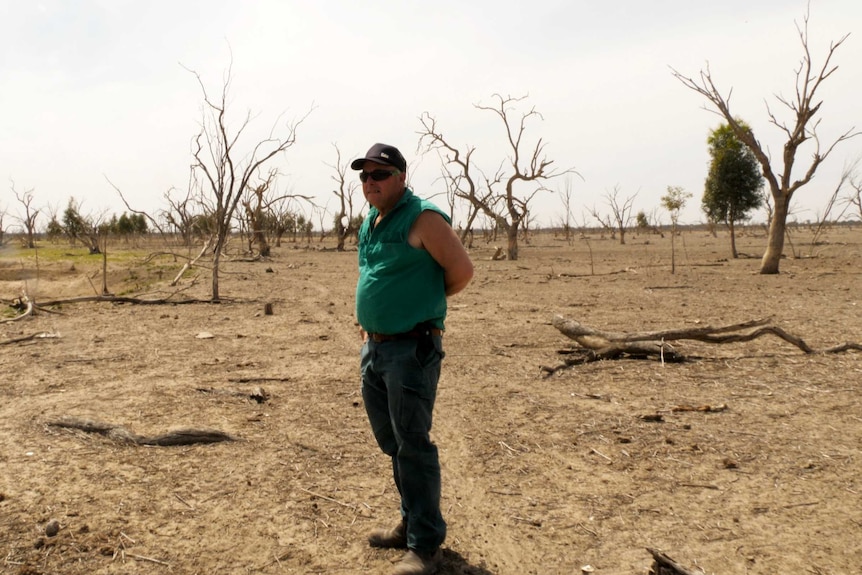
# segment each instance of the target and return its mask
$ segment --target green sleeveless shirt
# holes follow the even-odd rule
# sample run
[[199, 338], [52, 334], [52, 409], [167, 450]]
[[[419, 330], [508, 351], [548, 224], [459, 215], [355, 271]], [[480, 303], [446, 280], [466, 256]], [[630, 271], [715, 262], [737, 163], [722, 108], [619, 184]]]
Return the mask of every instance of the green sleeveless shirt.
[[440, 214], [451, 224], [450, 218], [439, 208], [430, 202], [415, 196], [409, 188], [405, 188], [404, 194], [392, 211], [374, 227], [374, 223], [379, 214], [376, 208], [371, 208], [360, 229], [359, 236], [359, 278], [356, 289], [356, 316], [362, 328], [370, 333], [395, 334], [410, 331], [419, 323], [428, 322], [443, 330], [447, 307], [443, 269], [426, 250], [412, 247], [408, 242], [408, 234], [417, 217], [425, 210], [432, 210]]

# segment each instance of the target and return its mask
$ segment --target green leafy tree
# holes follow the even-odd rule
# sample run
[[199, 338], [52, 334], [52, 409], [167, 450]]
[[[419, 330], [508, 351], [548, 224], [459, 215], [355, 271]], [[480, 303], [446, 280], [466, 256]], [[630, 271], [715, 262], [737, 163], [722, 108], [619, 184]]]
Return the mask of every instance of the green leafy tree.
[[52, 215], [46, 227], [46, 234], [49, 240], [53, 243], [57, 243], [58, 239], [62, 237], [65, 233], [63, 226], [57, 218], [56, 215]]
[[146, 234], [148, 230], [147, 220], [143, 214], [129, 214], [124, 212], [119, 218], [113, 216], [109, 225], [110, 232], [122, 237], [127, 240], [132, 236]]
[[636, 224], [639, 230], [645, 231], [649, 229], [649, 223], [646, 215], [644, 211], [639, 211], [636, 216]]
[[77, 240], [84, 244], [89, 250], [91, 254], [101, 254], [99, 239], [100, 233], [100, 225], [98, 221], [92, 217], [81, 214], [79, 205], [74, 198], [70, 198], [62, 218], [63, 230], [73, 246]]
[[[724, 123], [712, 131], [707, 139], [711, 161], [702, 199], [702, 209], [711, 223], [725, 223], [730, 232], [732, 258], [738, 257], [735, 239], [735, 224], [749, 219], [750, 212], [762, 206], [764, 181], [759, 163], [753, 152], [737, 138], [730, 124]], [[750, 129], [743, 121], [737, 120], [744, 130]]]

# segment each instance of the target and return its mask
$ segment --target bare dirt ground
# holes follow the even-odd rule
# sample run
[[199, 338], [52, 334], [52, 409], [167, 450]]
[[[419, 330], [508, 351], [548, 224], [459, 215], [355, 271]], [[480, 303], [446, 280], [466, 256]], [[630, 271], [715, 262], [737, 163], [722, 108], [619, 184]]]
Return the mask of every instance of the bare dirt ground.
[[[771, 335], [741, 344], [680, 343], [676, 346], [693, 360], [678, 364], [628, 359], [584, 364], [544, 377], [541, 367], [558, 365], [573, 343], [549, 324], [555, 313], [604, 330], [641, 331], [728, 324], [764, 317], [818, 349], [862, 339], [862, 230], [831, 230], [819, 246], [806, 245], [803, 229], [794, 234], [795, 250], [809, 257], [784, 259], [779, 276], [758, 275], [758, 259], [728, 260], [729, 239], [691, 231], [677, 238], [677, 273], [670, 274], [670, 237], [630, 237], [626, 246], [596, 236], [570, 244], [550, 236], [536, 238], [516, 262], [489, 260], [495, 246], [483, 244], [471, 251], [477, 269], [473, 284], [452, 300], [434, 432], [443, 467], [443, 508], [449, 527], [442, 573], [479, 575], [578, 574], [589, 564], [597, 574], [646, 574], [653, 560], [646, 548], [660, 549], [693, 572], [713, 574], [853, 574], [862, 571], [862, 353], [808, 354]], [[0, 574], [174, 574], [387, 573], [401, 553], [367, 547], [367, 530], [397, 521], [397, 501], [387, 461], [374, 444], [361, 403], [358, 378], [359, 340], [352, 307], [357, 255], [286, 245], [265, 262], [228, 262], [221, 281], [222, 304], [150, 305], [75, 302], [0, 327]], [[87, 274], [99, 286], [96, 257], [92, 269], [59, 261], [32, 270], [19, 253], [5, 251], [0, 259], [0, 299], [9, 302], [26, 283], [38, 301], [93, 293]], [[237, 441], [185, 446], [142, 446], [108, 436], [50, 425], [67, 417], [121, 426], [134, 435], [153, 436], [184, 428], [222, 431]], [[150, 267], [109, 260], [109, 286], [116, 294], [154, 280]], [[740, 251], [759, 256], [766, 243], [763, 234], [740, 238]], [[204, 272], [187, 296], [207, 297], [208, 279]], [[727, 406], [717, 412], [677, 411], [674, 407]], [[58, 336], [9, 344], [10, 340], [44, 332]], [[257, 387], [269, 395], [262, 403], [250, 397]], [[161, 287], [180, 269], [173, 263]]]

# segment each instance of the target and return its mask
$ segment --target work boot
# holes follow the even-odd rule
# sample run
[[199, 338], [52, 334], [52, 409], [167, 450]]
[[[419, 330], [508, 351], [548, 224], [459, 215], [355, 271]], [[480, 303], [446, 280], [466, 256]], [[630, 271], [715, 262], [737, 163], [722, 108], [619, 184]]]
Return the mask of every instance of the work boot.
[[373, 547], [403, 549], [407, 549], [406, 530], [406, 524], [403, 520], [395, 527], [390, 529], [380, 528], [374, 530], [369, 534], [368, 539], [369, 544]]
[[431, 575], [436, 574], [440, 566], [442, 554], [439, 549], [427, 552], [421, 552], [411, 549], [405, 555], [393, 571], [391, 575]]

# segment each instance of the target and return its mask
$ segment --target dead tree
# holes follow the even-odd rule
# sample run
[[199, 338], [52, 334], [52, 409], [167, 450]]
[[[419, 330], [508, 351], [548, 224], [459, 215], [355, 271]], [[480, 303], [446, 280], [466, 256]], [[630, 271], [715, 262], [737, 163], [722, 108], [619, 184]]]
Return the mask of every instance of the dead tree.
[[856, 172], [851, 175], [850, 185], [852, 189], [845, 201], [846, 201], [848, 208], [853, 205], [854, 211], [852, 215], [862, 223], [862, 180]]
[[620, 198], [619, 193], [619, 186], [615, 186], [613, 190], [605, 193], [606, 204], [610, 207], [611, 211], [610, 215], [603, 218], [595, 208], [591, 209], [591, 214], [604, 228], [610, 230], [612, 240], [616, 231], [619, 231], [620, 245], [625, 245], [625, 235], [627, 230], [631, 225], [633, 217], [633, 204], [637, 194], [624, 198]]
[[468, 235], [472, 229], [476, 218], [481, 212], [493, 220], [496, 216], [490, 209], [490, 196], [487, 192], [481, 193], [477, 184], [478, 170], [472, 163], [472, 156], [475, 151], [475, 147], [468, 147], [463, 151], [455, 147], [445, 139], [442, 133], [437, 127], [436, 120], [426, 111], [419, 119], [424, 128], [420, 135], [420, 146], [425, 146], [427, 150], [436, 150], [441, 160], [442, 168], [442, 176], [447, 188], [447, 197], [459, 198], [466, 201], [467, 207], [467, 213], [464, 226], [460, 237], [462, 244], [467, 245]]
[[[510, 152], [508, 159], [512, 172], [505, 179], [502, 190], [496, 193], [505, 207], [505, 213], [508, 217], [499, 222], [507, 234], [507, 255], [510, 260], [518, 260], [518, 231], [529, 212], [528, 205], [535, 195], [542, 191], [546, 191], [545, 181], [569, 173], [576, 173], [572, 168], [559, 172], [551, 166], [554, 160], [549, 160], [544, 152], [545, 144], [541, 138], [537, 139], [531, 152], [523, 148], [523, 139], [527, 121], [534, 117], [544, 119], [534, 106], [528, 111], [521, 114], [516, 126], [516, 120], [511, 115], [511, 107], [525, 98], [504, 97], [496, 93], [497, 105], [493, 106], [474, 105], [477, 109], [489, 111], [497, 115], [504, 125]], [[533, 183], [536, 187], [525, 197], [516, 193], [515, 186]], [[489, 192], [494, 189], [487, 180]], [[501, 178], [495, 178], [495, 184], [500, 182]]]
[[229, 68], [222, 85], [221, 96], [217, 100], [210, 97], [199, 74], [190, 70], [198, 80], [203, 96], [203, 118], [200, 131], [193, 140], [193, 169], [202, 175], [203, 185], [202, 194], [207, 196], [213, 207], [215, 229], [213, 251], [211, 300], [215, 303], [220, 302], [219, 279], [221, 256], [229, 238], [236, 209], [251, 181], [268, 162], [294, 145], [296, 141], [296, 131], [308, 114], [299, 120], [286, 125], [284, 136], [276, 136], [272, 130], [269, 136], [253, 145], [250, 152], [243, 152], [238, 149], [238, 141], [252, 120], [249, 112], [234, 133], [230, 131], [227, 116], [227, 102], [231, 79]]
[[337, 185], [337, 189], [332, 192], [338, 199], [339, 206], [337, 212], [334, 216], [334, 228], [336, 235], [337, 251], [343, 251], [346, 239], [358, 231], [352, 228], [356, 220], [354, 212], [353, 199], [358, 186], [354, 180], [347, 182], [347, 175], [349, 167], [349, 162], [342, 162], [340, 149], [334, 144], [336, 152], [336, 164], [328, 166], [334, 170], [335, 174], [331, 176]]
[[559, 217], [559, 222], [564, 238], [568, 245], [572, 245], [574, 234], [572, 207], [572, 186], [571, 181], [568, 177], [564, 183], [563, 191], [559, 194], [563, 210], [563, 215]]
[[[529, 204], [540, 191], [547, 191], [545, 184], [547, 180], [569, 173], [578, 173], [571, 169], [558, 171], [552, 167], [553, 162], [545, 154], [545, 144], [540, 137], [530, 149], [523, 139], [528, 121], [534, 118], [543, 119], [535, 107], [521, 114], [519, 119], [513, 116], [513, 106], [525, 99], [494, 94], [493, 98], [497, 100], [495, 106], [473, 105], [477, 109], [491, 112], [499, 117], [504, 127], [509, 150], [509, 157], [501, 163], [493, 177], [483, 176], [485, 193], [480, 193], [469, 170], [471, 156], [475, 148], [470, 148], [463, 154], [446, 140], [436, 126], [436, 121], [427, 112], [420, 117], [424, 130], [420, 134], [420, 145], [442, 152], [444, 165], [451, 164], [457, 167], [449, 180], [459, 196], [468, 201], [476, 213], [483, 212], [499, 227], [505, 231], [507, 238], [507, 257], [511, 260], [518, 260], [518, 235], [529, 213]], [[469, 218], [464, 230], [469, 230], [472, 222]], [[525, 195], [523, 189], [525, 185], [532, 189]], [[505, 164], [509, 164], [509, 169], [503, 169]]]
[[168, 207], [161, 210], [160, 215], [173, 232], [178, 234], [181, 238], [184, 246], [191, 248], [194, 235], [194, 225], [196, 218], [199, 214], [194, 208], [192, 193], [193, 185], [191, 181], [184, 196], [173, 197], [174, 188], [169, 189], [164, 195]]
[[36, 220], [39, 214], [39, 210], [31, 207], [33, 199], [33, 188], [29, 189], [23, 193], [19, 193], [15, 188], [14, 180], [11, 184], [12, 191], [18, 201], [22, 205], [24, 212], [17, 218], [23, 226], [26, 236], [26, 248], [31, 249], [36, 248], [35, 240]]
[[249, 244], [250, 252], [256, 244], [259, 257], [269, 257], [271, 250], [266, 231], [271, 227], [266, 221], [269, 215], [266, 203], [265, 196], [277, 174], [276, 170], [271, 170], [266, 179], [255, 186], [248, 188], [246, 199], [242, 202], [245, 209], [246, 218], [250, 234]]
[[[610, 215], [603, 215], [595, 206], [591, 209], [586, 209], [590, 214], [600, 225], [600, 227], [603, 232], [607, 232], [611, 240], [616, 240], [616, 227], [614, 224]], [[605, 236], [602, 232], [602, 238]]]
[[811, 242], [811, 255], [814, 255], [814, 250], [830, 221], [840, 221], [845, 215], [849, 209], [851, 204], [845, 201], [843, 207], [837, 216], [833, 216], [832, 211], [840, 201], [842, 189], [848, 185], [852, 185], [852, 179], [858, 168], [861, 158], [858, 158], [851, 163], [845, 165], [838, 182], [830, 197], [822, 214], [817, 218]]
[[[800, 188], [810, 182], [821, 163], [826, 159], [838, 144], [860, 134], [852, 127], [839, 136], [823, 150], [816, 131], [820, 121], [814, 119], [823, 102], [815, 100], [819, 86], [838, 69], [831, 64], [832, 57], [850, 34], [845, 35], [836, 42], [831, 43], [823, 64], [818, 70], [814, 65], [809, 47], [808, 26], [808, 13], [806, 12], [802, 25], [796, 25], [798, 35], [802, 45], [803, 56], [796, 70], [795, 100], [790, 100], [778, 95], [777, 100], [792, 112], [793, 124], [780, 120], [767, 106], [769, 121], [783, 132], [786, 138], [783, 148], [783, 169], [779, 172], [773, 167], [772, 159], [749, 127], [736, 118], [730, 108], [731, 89], [725, 96], [716, 86], [708, 65], [700, 73], [699, 79], [690, 78], [672, 69], [673, 76], [686, 87], [700, 94], [710, 102], [712, 110], [727, 121], [737, 138], [751, 150], [761, 167], [774, 201], [774, 210], [771, 214], [767, 247], [761, 262], [760, 274], [777, 274], [783, 252], [787, 219], [793, 194]], [[812, 139], [815, 147], [810, 165], [801, 177], [794, 178], [793, 171], [797, 153], [802, 145]]]

